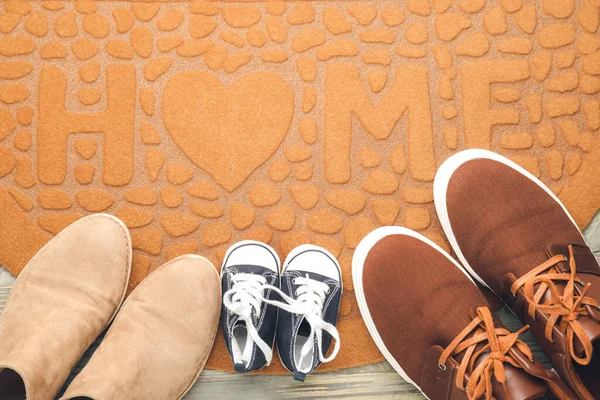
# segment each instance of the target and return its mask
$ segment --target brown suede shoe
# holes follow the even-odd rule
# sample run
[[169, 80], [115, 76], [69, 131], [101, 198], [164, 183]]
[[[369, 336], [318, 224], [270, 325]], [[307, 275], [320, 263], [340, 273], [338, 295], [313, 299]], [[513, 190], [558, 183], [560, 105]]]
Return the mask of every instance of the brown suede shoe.
[[128, 231], [124, 224], [116, 218], [105, 214], [97, 214], [82, 219], [67, 227], [40, 250], [25, 267], [14, 284], [0, 318], [0, 400], [11, 399], [45, 400], [53, 399], [84, 352], [112, 320], [123, 300], [129, 280], [132, 250]]
[[352, 268], [355, 292], [360, 309], [368, 329], [379, 349], [397, 372], [431, 400], [497, 399], [528, 400], [537, 399], [551, 393], [562, 399], [568, 399], [572, 394], [555, 374], [536, 361], [527, 345], [518, 339], [519, 332], [511, 333], [492, 315], [486, 299], [473, 282], [450, 256], [428, 239], [413, 231], [400, 227], [384, 227], [373, 231], [362, 240], [355, 251]]
[[482, 284], [494, 291], [525, 323], [531, 326], [533, 334], [560, 375], [582, 399], [600, 399], [600, 311], [597, 304], [600, 299], [600, 268], [575, 223], [557, 197], [536, 178], [508, 159], [486, 150], [467, 150], [451, 157], [441, 166], [436, 176], [434, 186], [435, 204], [441, 223], [454, 250], [467, 271]]
[[205, 258], [195, 255], [186, 255], [174, 259], [160, 267], [143, 281], [128, 297], [102, 342], [86, 366], [70, 385], [62, 399], [75, 399], [81, 397], [99, 400], [145, 399], [166, 400], [180, 399], [191, 387], [203, 369], [213, 345], [220, 315], [221, 299], [220, 279], [213, 265]]

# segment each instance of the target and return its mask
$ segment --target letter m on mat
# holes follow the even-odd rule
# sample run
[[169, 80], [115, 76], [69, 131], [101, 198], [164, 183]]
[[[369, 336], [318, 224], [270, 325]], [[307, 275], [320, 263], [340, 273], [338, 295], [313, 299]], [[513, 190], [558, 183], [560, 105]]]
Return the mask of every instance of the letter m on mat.
[[406, 133], [408, 146], [408, 165], [413, 178], [424, 181], [432, 181], [435, 168], [435, 162], [433, 150], [433, 141], [432, 120], [428, 84], [428, 74], [426, 66], [404, 65], [397, 69], [393, 80], [389, 85], [384, 97], [375, 106], [360, 78], [357, 67], [345, 64], [330, 64], [327, 69], [325, 81], [325, 135], [324, 142], [325, 173], [328, 181], [334, 183], [346, 183], [351, 176], [350, 152], [352, 136], [353, 115], [355, 115], [368, 133], [377, 140], [387, 139], [402, 116], [407, 112], [408, 116]]

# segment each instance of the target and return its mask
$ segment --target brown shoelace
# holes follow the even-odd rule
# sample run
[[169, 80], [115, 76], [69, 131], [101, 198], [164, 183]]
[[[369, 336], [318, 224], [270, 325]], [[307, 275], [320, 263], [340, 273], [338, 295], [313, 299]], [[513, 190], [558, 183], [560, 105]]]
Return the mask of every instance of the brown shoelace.
[[[569, 246], [569, 259], [570, 273], [561, 273], [555, 265], [568, 259], [563, 255], [556, 255], [515, 281], [511, 287], [511, 292], [514, 296], [521, 287], [529, 304], [528, 313], [534, 320], [536, 310], [540, 310], [549, 316], [545, 329], [545, 338], [554, 344], [552, 333], [554, 328], [558, 323], [558, 329], [566, 334], [570, 347], [570, 353], [572, 358], [581, 365], [587, 365], [592, 359], [593, 345], [578, 320], [579, 315], [588, 315], [585, 306], [598, 307], [598, 303], [595, 299], [585, 296], [591, 285], [590, 283], [585, 284], [576, 277], [576, 264], [572, 246]], [[584, 350], [584, 357], [578, 357], [575, 353], [573, 343], [575, 336], [579, 339]], [[563, 294], [559, 293], [555, 282], [566, 282]], [[548, 289], [551, 297], [541, 302]], [[576, 293], [576, 284], [584, 288]]]
[[[444, 369], [449, 357], [465, 352], [456, 375], [456, 385], [462, 390], [466, 391], [469, 400], [479, 399], [484, 393], [486, 400], [490, 400], [492, 396], [492, 376], [503, 386], [506, 393], [506, 376], [503, 363], [508, 363], [517, 368], [521, 368], [519, 363], [509, 352], [514, 346], [533, 362], [533, 356], [528, 346], [517, 338], [521, 333], [528, 329], [528, 325], [513, 333], [506, 329], [495, 327], [491, 312], [488, 307], [478, 307], [477, 316], [450, 344], [443, 352], [438, 361], [440, 368]], [[481, 354], [489, 351], [489, 355], [478, 366], [474, 366], [476, 361]], [[465, 390], [465, 377], [468, 372], [469, 381]], [[476, 348], [484, 342], [488, 342], [479, 349]], [[471, 337], [466, 337], [473, 333]]]

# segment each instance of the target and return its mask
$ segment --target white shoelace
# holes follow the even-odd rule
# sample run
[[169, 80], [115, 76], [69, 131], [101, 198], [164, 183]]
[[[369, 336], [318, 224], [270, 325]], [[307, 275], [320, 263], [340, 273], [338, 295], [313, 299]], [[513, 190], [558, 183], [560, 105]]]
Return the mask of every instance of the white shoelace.
[[[330, 290], [327, 284], [314, 280], [310, 279], [308, 274], [304, 277], [297, 277], [293, 279], [293, 283], [299, 286], [295, 292], [297, 299], [291, 298], [277, 288], [267, 285], [263, 289], [267, 287], [277, 292], [287, 303], [265, 300], [267, 302], [275, 305], [286, 311], [303, 317], [308, 323], [311, 329], [307, 340], [301, 350], [301, 356], [297, 363], [298, 366], [303, 365], [303, 359], [312, 351], [314, 344], [314, 338], [317, 337], [318, 352], [319, 360], [324, 363], [332, 361], [338, 354], [340, 347], [340, 341], [339, 334], [335, 326], [323, 320], [322, 314], [325, 298]], [[334, 348], [330, 356], [327, 358], [323, 351], [323, 331], [329, 333], [335, 341]], [[312, 365], [299, 372], [307, 373], [311, 371]]]
[[[313, 349], [315, 336], [317, 340], [319, 360], [324, 363], [332, 361], [338, 354], [340, 347], [340, 340], [339, 333], [335, 326], [323, 320], [322, 314], [325, 298], [329, 292], [329, 288], [327, 284], [311, 279], [307, 273], [305, 277], [295, 277], [293, 283], [298, 286], [295, 292], [297, 299], [291, 298], [276, 287], [266, 283], [266, 279], [260, 275], [239, 273], [230, 275], [234, 283], [233, 287], [225, 293], [223, 300], [225, 307], [244, 321], [251, 338], [263, 353], [269, 366], [272, 358], [272, 351], [269, 345], [260, 338], [252, 320], [252, 315], [259, 316], [262, 302], [274, 305], [284, 310], [302, 317], [307, 321], [311, 329], [306, 342], [301, 349], [301, 356], [298, 365], [303, 365], [302, 361]], [[335, 341], [334, 348], [329, 358], [323, 352], [323, 331], [329, 333]], [[280, 295], [287, 303], [267, 299], [262, 295], [265, 290], [272, 290]], [[248, 365], [252, 346], [247, 344], [242, 358]], [[311, 366], [299, 372], [306, 373], [310, 371]]]
[[[253, 316], [258, 318], [260, 315], [262, 302], [266, 300], [262, 294], [263, 287], [267, 286], [266, 278], [262, 276], [254, 274], [237, 273], [237, 274], [230, 273], [231, 280], [234, 282], [232, 288], [225, 293], [223, 297], [223, 305], [230, 311], [238, 316], [245, 324], [251, 339], [259, 348], [264, 354], [266, 361], [266, 365], [269, 365], [272, 359], [272, 353], [271, 346], [261, 339], [253, 322]], [[247, 367], [251, 360], [252, 344], [247, 339], [241, 358]], [[234, 356], [234, 362], [239, 361]]]

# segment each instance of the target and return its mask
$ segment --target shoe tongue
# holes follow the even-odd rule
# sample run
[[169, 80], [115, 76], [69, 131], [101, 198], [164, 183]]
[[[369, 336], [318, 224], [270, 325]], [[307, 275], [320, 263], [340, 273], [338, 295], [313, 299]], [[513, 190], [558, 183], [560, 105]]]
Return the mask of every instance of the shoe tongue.
[[[506, 391], [502, 384], [492, 377], [492, 385], [493, 397], [498, 400], [508, 400], [512, 399], [529, 400], [542, 398], [546, 395], [548, 390], [546, 384], [541, 380], [532, 375], [524, 369], [515, 367], [508, 363], [504, 363], [504, 369], [506, 377]], [[536, 367], [523, 355], [518, 350], [513, 349], [522, 364], [526, 367]], [[488, 358], [490, 352], [485, 352], [479, 356], [475, 363], [475, 367]]]
[[[494, 398], [498, 400], [508, 400], [512, 399], [531, 400], [541, 398], [546, 395], [548, 390], [546, 385], [543, 381], [532, 374], [544, 376], [546, 370], [540, 362], [532, 363], [523, 353], [513, 346], [510, 353], [523, 368], [518, 368], [508, 363], [503, 363], [506, 377], [506, 392], [503, 385], [494, 378], [492, 378], [492, 388]], [[474, 367], [475, 368], [487, 359], [490, 352], [486, 351], [475, 360]], [[503, 327], [503, 323], [494, 313], [492, 316], [496, 327]], [[464, 352], [458, 355], [457, 361], [461, 362]], [[470, 311], [473, 318], [476, 314], [476, 309]], [[478, 329], [476, 333], [482, 333], [484, 329]], [[476, 349], [481, 349], [484, 344], [480, 344]]]
[[541, 380], [534, 377], [523, 370], [510, 365], [505, 364], [506, 384], [506, 392], [501, 384], [494, 379], [492, 384], [493, 394], [494, 398], [498, 400], [507, 400], [511, 399], [530, 400], [542, 398], [547, 394], [547, 387]]
[[[596, 341], [600, 340], [600, 311], [596, 307], [586, 306], [587, 314], [579, 316], [578, 321], [592, 343]], [[590, 297], [600, 301], [600, 277], [588, 274], [581, 274], [580, 278], [592, 284], [586, 295], [588, 297]], [[584, 349], [580, 341], [575, 336], [574, 345], [574, 349], [580, 358], [584, 355]]]
[[[579, 315], [577, 319], [592, 344], [595, 341], [600, 339], [600, 312], [594, 307], [586, 306], [587, 315]], [[584, 348], [580, 340], [574, 335], [573, 345], [575, 353], [580, 357], [583, 357], [585, 353]], [[566, 284], [559, 282], [556, 286], [561, 295]], [[549, 295], [547, 292], [542, 300], [549, 299]], [[600, 279], [595, 279], [599, 283], [600, 283]], [[596, 286], [600, 288], [600, 285]]]
[[[579, 316], [578, 321], [582, 327], [588, 337], [593, 344], [595, 340], [600, 340], [600, 323], [585, 315]], [[580, 340], [575, 336], [573, 342], [575, 352], [579, 357], [583, 357], [585, 355], [584, 348]]]
[[[244, 369], [250, 359], [252, 355], [254, 344], [253, 340], [246, 325], [246, 322], [238, 318], [234, 323], [234, 331], [237, 328], [244, 328], [243, 338], [234, 334], [234, 338], [232, 340], [232, 346], [236, 346], [239, 350], [239, 357], [235, 357], [234, 363], [239, 363], [244, 365]], [[241, 343], [244, 346], [240, 346]], [[238, 352], [233, 352], [237, 354]]]

